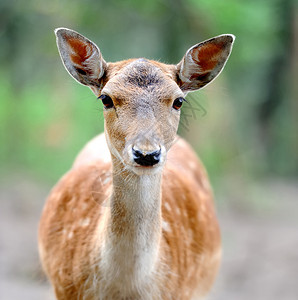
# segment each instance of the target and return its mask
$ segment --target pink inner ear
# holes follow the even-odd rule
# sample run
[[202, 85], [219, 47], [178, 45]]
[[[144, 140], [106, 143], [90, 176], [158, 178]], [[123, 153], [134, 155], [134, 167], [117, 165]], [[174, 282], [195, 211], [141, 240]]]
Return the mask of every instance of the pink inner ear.
[[211, 71], [217, 64], [218, 63], [223, 49], [224, 43], [212, 44], [214, 43], [209, 43], [192, 50], [191, 53], [192, 58], [195, 62], [200, 68], [201, 71], [204, 72]]
[[67, 42], [72, 49], [73, 50], [73, 54], [70, 55], [70, 57], [73, 63], [78, 65], [82, 67], [82, 63], [91, 56], [92, 52], [91, 45], [89, 45], [79, 39], [74, 38], [70, 38]]

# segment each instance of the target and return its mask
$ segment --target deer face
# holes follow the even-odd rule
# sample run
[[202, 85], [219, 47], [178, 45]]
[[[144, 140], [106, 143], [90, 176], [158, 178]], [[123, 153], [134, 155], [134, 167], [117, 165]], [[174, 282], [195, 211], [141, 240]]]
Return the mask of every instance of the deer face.
[[[101, 96], [103, 103], [108, 102], [104, 109], [106, 136], [112, 154], [129, 166], [138, 172], [143, 171], [144, 167], [158, 167], [162, 165], [165, 160], [166, 154], [175, 139], [179, 121], [180, 109], [176, 99], [179, 103], [183, 101], [184, 94], [174, 80], [174, 66], [165, 72], [156, 63], [148, 61], [144, 59], [139, 59], [127, 62], [121, 67], [121, 71], [112, 76], [108, 81], [101, 92]], [[111, 67], [117, 67], [113, 64]]]
[[138, 174], [153, 172], [164, 164], [167, 152], [175, 141], [180, 115], [180, 109], [183, 103], [185, 94], [189, 91], [198, 89], [209, 83], [221, 72], [230, 53], [234, 38], [230, 35], [223, 35], [196, 45], [189, 49], [178, 65], [168, 65], [144, 59], [136, 59], [113, 63], [105, 63], [97, 46], [89, 40], [74, 31], [61, 28], [56, 31], [58, 48], [63, 62], [69, 73], [79, 82], [90, 87], [95, 94], [102, 100], [104, 107], [105, 131], [107, 142], [113, 158], [119, 161], [128, 169]]

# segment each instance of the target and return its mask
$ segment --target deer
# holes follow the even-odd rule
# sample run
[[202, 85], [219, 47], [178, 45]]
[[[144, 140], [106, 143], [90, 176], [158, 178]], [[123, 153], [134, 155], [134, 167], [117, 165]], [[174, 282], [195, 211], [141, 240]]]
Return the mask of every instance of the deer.
[[43, 210], [39, 224], [38, 245], [42, 267], [50, 281], [58, 300], [123, 299], [127, 300], [168, 299], [203, 299], [212, 287], [220, 265], [222, 248], [220, 231], [216, 215], [212, 191], [206, 170], [190, 145], [177, 134], [180, 115], [187, 93], [200, 89], [215, 79], [223, 69], [230, 55], [235, 37], [230, 34], [223, 34], [192, 46], [178, 64], [167, 64], [143, 58], [130, 59], [117, 62], [106, 62], [96, 44], [77, 32], [66, 28], [57, 28], [55, 32], [60, 57], [68, 73], [81, 84], [88, 86], [103, 105], [104, 132], [89, 141], [76, 158], [71, 168], [51, 191]]

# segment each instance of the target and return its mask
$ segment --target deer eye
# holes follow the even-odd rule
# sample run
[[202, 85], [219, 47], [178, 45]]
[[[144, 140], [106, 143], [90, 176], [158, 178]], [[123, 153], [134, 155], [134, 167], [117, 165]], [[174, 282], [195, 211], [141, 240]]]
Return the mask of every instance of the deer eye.
[[113, 100], [112, 100], [110, 96], [103, 94], [99, 97], [97, 98], [100, 99], [101, 99], [103, 104], [106, 109], [113, 108], [114, 106]]
[[173, 103], [173, 107], [175, 110], [179, 110], [181, 107], [183, 103], [184, 100], [185, 102], [185, 99], [181, 97], [180, 97], [176, 99], [175, 99]]

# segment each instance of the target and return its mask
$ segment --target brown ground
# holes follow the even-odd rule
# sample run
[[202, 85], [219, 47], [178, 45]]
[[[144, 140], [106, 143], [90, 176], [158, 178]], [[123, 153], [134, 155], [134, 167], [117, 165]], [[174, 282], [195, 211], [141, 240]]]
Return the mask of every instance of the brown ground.
[[[218, 202], [217, 208], [222, 231], [224, 248], [223, 262], [220, 274], [212, 292], [208, 300], [298, 300], [298, 183], [280, 180], [268, 180], [245, 190], [245, 198], [253, 200], [242, 203], [239, 195], [227, 196], [227, 190], [216, 195]], [[36, 240], [38, 219], [45, 199], [50, 188], [24, 176], [18, 175], [0, 182], [0, 300], [54, 300], [49, 286], [42, 274], [39, 265]]]

